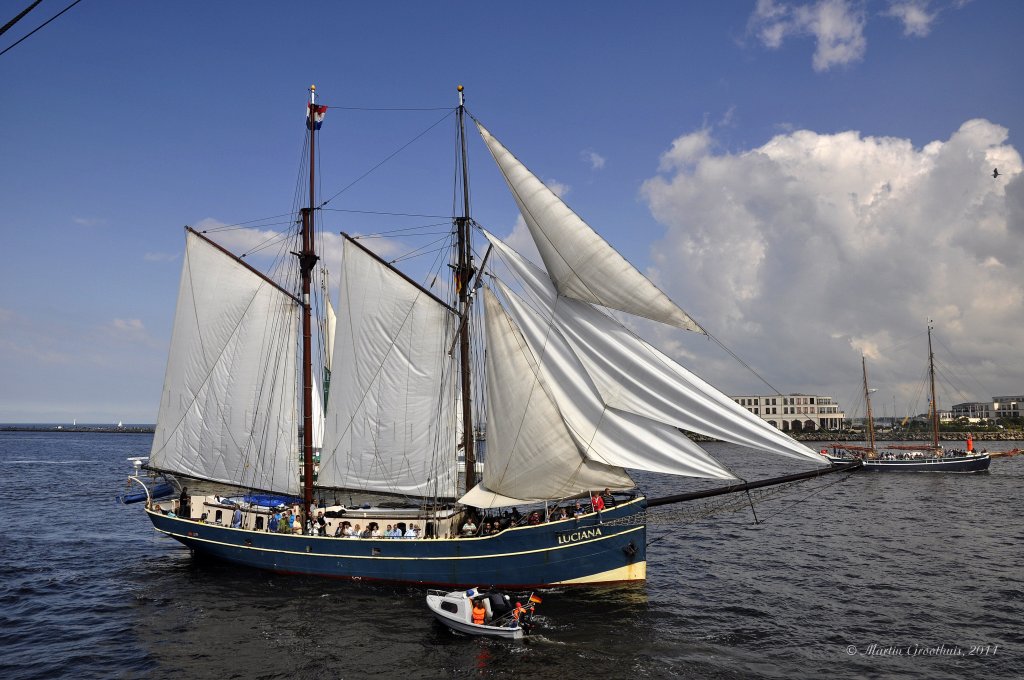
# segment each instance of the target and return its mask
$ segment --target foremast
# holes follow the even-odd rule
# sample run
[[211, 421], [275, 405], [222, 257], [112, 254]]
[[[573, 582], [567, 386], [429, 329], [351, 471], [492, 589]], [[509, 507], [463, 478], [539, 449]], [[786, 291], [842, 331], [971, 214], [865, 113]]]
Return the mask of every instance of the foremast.
[[315, 85], [311, 85], [307, 123], [309, 134], [309, 205], [301, 210], [301, 226], [302, 250], [296, 254], [299, 262], [302, 290], [302, 350], [303, 464], [303, 517], [310, 521], [310, 508], [313, 496], [313, 409], [312, 342], [311, 284], [313, 269], [318, 259], [315, 250], [313, 215], [315, 204], [315, 178], [316, 122]]
[[472, 282], [474, 273], [472, 261], [472, 246], [470, 232], [470, 217], [467, 150], [465, 130], [465, 98], [463, 85], [457, 87], [459, 96], [457, 111], [463, 206], [462, 216], [456, 217], [456, 262], [454, 268], [454, 276], [461, 317], [459, 328], [459, 343], [462, 411], [463, 423], [463, 447], [465, 463], [465, 489], [467, 493], [475, 486], [475, 456], [472, 415], [470, 346], [470, 313]]

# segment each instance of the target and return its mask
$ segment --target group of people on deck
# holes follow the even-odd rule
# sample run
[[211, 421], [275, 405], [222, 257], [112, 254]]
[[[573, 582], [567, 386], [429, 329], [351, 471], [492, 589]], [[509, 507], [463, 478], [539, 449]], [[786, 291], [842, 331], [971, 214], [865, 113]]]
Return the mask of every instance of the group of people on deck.
[[[341, 521], [333, 531], [322, 510], [314, 503], [310, 509], [310, 519], [303, 526], [299, 506], [294, 506], [274, 512], [271, 516], [265, 530], [272, 533], [307, 535], [342, 538], [399, 539], [415, 539], [425, 537], [420, 527], [414, 523], [398, 522], [393, 525], [389, 524], [382, 530], [377, 522], [370, 522], [365, 528], [347, 521]], [[546, 522], [559, 521], [593, 513], [600, 514], [603, 510], [616, 506], [616, 501], [610, 489], [606, 488], [601, 492], [594, 492], [589, 496], [590, 504], [585, 506], [581, 498], [569, 504], [556, 506], [547, 511], [534, 510], [524, 517], [515, 506], [499, 515], [476, 517], [471, 513], [455, 535], [447, 534], [445, 538], [493, 536], [513, 526], [536, 525]], [[179, 501], [179, 513], [188, 518], [190, 500], [187, 489], [183, 489]], [[231, 528], [243, 528], [243, 513], [240, 506], [236, 506], [232, 512], [230, 524]], [[206, 522], [207, 516], [205, 512], [199, 521]], [[174, 514], [163, 510], [156, 506], [158, 510], [167, 514]], [[220, 523], [220, 511], [216, 522]]]
[[510, 527], [525, 525], [536, 525], [546, 522], [568, 519], [592, 513], [599, 513], [616, 505], [616, 500], [608, 487], [601, 492], [594, 492], [590, 497], [590, 505], [584, 505], [583, 500], [578, 499], [574, 503], [555, 507], [546, 513], [536, 509], [524, 517], [515, 506], [511, 511], [505, 511], [499, 516], [484, 516], [478, 523], [474, 516], [470, 515], [460, 529], [459, 535], [463, 537], [479, 537], [497, 534]]
[[377, 522], [370, 522], [364, 529], [358, 523], [353, 526], [349, 521], [342, 521], [336, 529], [333, 536], [337, 538], [410, 539], [422, 538], [419, 527], [415, 523], [410, 523], [406, 526], [402, 523], [396, 523], [395, 525], [387, 524], [383, 531]]

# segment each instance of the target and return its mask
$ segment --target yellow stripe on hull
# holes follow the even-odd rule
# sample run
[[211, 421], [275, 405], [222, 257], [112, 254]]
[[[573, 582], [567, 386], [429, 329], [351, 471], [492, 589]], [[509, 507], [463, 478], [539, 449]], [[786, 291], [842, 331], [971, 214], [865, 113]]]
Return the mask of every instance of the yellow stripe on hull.
[[642, 581], [646, 579], [646, 561], [632, 564], [619, 568], [570, 580], [560, 581], [551, 585], [574, 585], [596, 583], [623, 582], [624, 581]]

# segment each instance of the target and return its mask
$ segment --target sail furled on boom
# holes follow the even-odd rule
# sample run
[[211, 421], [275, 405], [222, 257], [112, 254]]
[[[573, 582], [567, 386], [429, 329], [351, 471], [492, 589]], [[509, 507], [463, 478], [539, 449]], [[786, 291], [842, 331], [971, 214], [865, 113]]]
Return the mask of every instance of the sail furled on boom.
[[514, 156], [477, 121], [478, 130], [504, 177], [538, 248], [548, 273], [561, 295], [640, 316], [691, 331], [703, 332], [699, 325], [613, 248]]
[[[546, 324], [553, 326], [549, 333], [565, 343], [592, 383], [602, 402], [611, 412], [629, 413], [641, 418], [752, 448], [822, 464], [822, 456], [736, 404], [733, 400], [591, 305], [559, 295], [542, 269], [528, 261], [495, 236], [484, 232], [498, 254], [535, 301]], [[692, 455], [684, 444], [679, 455]], [[627, 465], [644, 469], [656, 469], [640, 465]], [[687, 439], [689, 446], [704, 451]]]
[[318, 483], [320, 487], [342, 488], [420, 497], [454, 497], [456, 483], [454, 410], [457, 378], [447, 351], [456, 328], [456, 317], [449, 308], [346, 237], [344, 246], [331, 393], [327, 408], [325, 436]]
[[168, 362], [149, 464], [155, 468], [222, 483], [292, 494], [298, 492], [298, 447], [296, 399], [296, 343], [299, 307], [296, 299], [200, 235], [190, 230], [188, 234]]

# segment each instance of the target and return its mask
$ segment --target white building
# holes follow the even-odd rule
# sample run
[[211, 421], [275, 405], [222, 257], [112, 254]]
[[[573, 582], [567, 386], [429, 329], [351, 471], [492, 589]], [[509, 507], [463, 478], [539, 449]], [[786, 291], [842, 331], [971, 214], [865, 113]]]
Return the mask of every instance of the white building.
[[966, 418], [969, 423], [976, 423], [987, 420], [992, 418], [992, 402], [966, 402], [952, 405], [951, 414], [953, 419]]
[[845, 415], [831, 397], [815, 395], [789, 394], [790, 395], [750, 396], [735, 396], [731, 397], [736, 403], [765, 420], [770, 424], [786, 432], [804, 432], [824, 429], [833, 430], [841, 427]]
[[1022, 407], [1024, 407], [1024, 396], [997, 396], [993, 398], [992, 409], [994, 413], [994, 417], [998, 419], [1005, 418], [1018, 418], [1022, 417]]
[[952, 415], [953, 419], [962, 418], [967, 418], [971, 423], [989, 420], [997, 420], [1007, 418], [1019, 418], [1024, 416], [1024, 395], [996, 396], [989, 402], [968, 402], [952, 405]]

